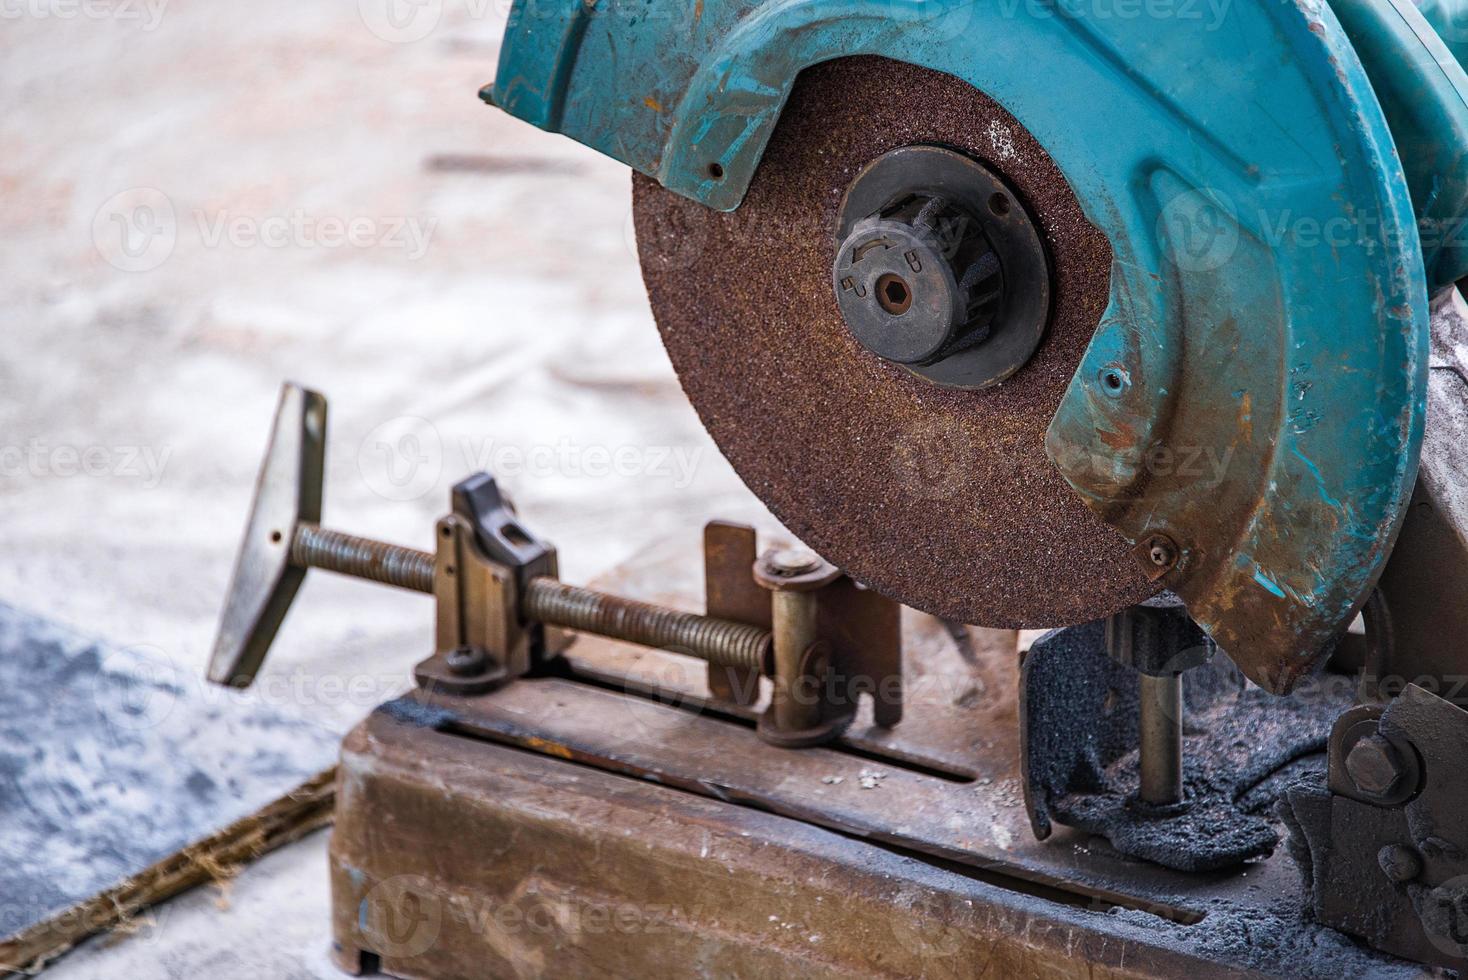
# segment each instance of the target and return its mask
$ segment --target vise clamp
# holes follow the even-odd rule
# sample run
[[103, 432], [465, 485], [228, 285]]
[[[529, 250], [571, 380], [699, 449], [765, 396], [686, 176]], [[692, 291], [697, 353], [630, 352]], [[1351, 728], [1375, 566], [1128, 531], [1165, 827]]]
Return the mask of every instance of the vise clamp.
[[437, 604], [435, 652], [415, 667], [415, 681], [426, 690], [458, 695], [483, 694], [519, 678], [561, 670], [560, 656], [579, 631], [705, 660], [713, 697], [751, 706], [760, 699], [759, 678], [771, 679], [770, 697], [756, 729], [765, 742], [791, 748], [822, 744], [839, 737], [852, 722], [861, 693], [872, 696], [876, 724], [894, 726], [901, 718], [901, 643], [897, 604], [854, 582], [828, 562], [802, 548], [759, 551], [754, 529], [715, 521], [705, 529], [706, 615], [679, 611], [560, 582], [555, 547], [527, 530], [491, 475], [478, 473], [452, 487], [450, 512], [436, 524], [433, 553], [327, 529], [321, 522], [326, 446], [326, 399], [296, 384], [285, 384], [209, 665], [211, 682], [246, 688], [257, 673], [310, 567], [433, 596]]

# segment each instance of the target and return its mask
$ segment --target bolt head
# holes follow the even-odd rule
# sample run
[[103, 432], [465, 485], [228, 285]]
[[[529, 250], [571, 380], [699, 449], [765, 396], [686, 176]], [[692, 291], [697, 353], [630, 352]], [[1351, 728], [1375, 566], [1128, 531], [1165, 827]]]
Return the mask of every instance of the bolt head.
[[1152, 581], [1158, 581], [1172, 570], [1180, 560], [1181, 552], [1175, 541], [1166, 534], [1159, 532], [1154, 532], [1143, 536], [1132, 550], [1132, 554], [1141, 566], [1144, 574]]
[[1399, 844], [1384, 846], [1378, 853], [1378, 862], [1383, 872], [1392, 881], [1401, 884], [1417, 878], [1423, 868], [1421, 857], [1414, 848]]
[[1355, 786], [1363, 793], [1374, 796], [1385, 796], [1393, 790], [1403, 774], [1402, 762], [1396, 750], [1388, 740], [1380, 735], [1371, 735], [1360, 740], [1351, 748], [1345, 760], [1345, 768]]
[[486, 668], [488, 663], [486, 654], [481, 648], [470, 646], [461, 646], [450, 652], [446, 657], [445, 662], [449, 671], [458, 676], [472, 676], [483, 672]]
[[770, 558], [770, 567], [777, 574], [790, 577], [806, 574], [814, 571], [821, 566], [821, 559], [812, 552], [802, 549], [785, 549], [775, 552]]

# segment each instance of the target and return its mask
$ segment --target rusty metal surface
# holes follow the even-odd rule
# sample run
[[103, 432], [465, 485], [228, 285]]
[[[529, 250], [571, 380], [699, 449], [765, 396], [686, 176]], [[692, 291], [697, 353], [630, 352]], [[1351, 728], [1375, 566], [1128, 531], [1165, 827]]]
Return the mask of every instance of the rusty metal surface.
[[[875, 724], [870, 704], [863, 704], [843, 743], [884, 756], [909, 760], [915, 765], [974, 780], [986, 775], [978, 769], [984, 758], [1017, 760], [1019, 751], [1015, 685], [1018, 656], [1014, 632], [956, 626], [911, 610], [899, 610], [905, 704], [902, 722], [891, 729]], [[711, 711], [752, 725], [768, 701], [767, 683], [750, 706], [714, 702], [704, 676], [704, 665], [688, 658], [585, 637], [567, 658], [577, 676], [592, 677], [612, 687], [628, 686], [673, 704]], [[591, 584], [599, 589], [675, 608], [697, 608], [699, 578], [698, 533], [691, 531], [667, 538]], [[762, 539], [772, 547], [787, 542], [773, 530]], [[1002, 794], [1019, 798], [1018, 780]]]
[[[442, 683], [465, 692], [463, 683], [490, 685], [528, 671], [531, 661], [531, 641], [518, 616], [519, 598], [515, 571], [487, 558], [475, 542], [475, 529], [463, 515], [451, 514], [439, 520], [435, 530], [437, 550], [433, 564], [433, 590], [436, 606], [435, 631], [435, 656], [414, 671], [420, 683]], [[462, 672], [448, 669], [447, 658], [462, 647], [477, 650], [484, 661], [484, 678], [461, 677]]]
[[[754, 527], [713, 520], [706, 525], [703, 539], [705, 598], [706, 615], [762, 626], [767, 629], [772, 628], [771, 605], [768, 593], [754, 581], [751, 572], [758, 555], [757, 535]], [[716, 698], [746, 705], [758, 700], [760, 671], [710, 663], [707, 672], [708, 687]]]
[[[644, 769], [634, 753], [584, 754], [588, 742], [551, 726], [525, 729], [517, 739], [529, 753], [468, 736], [455, 705], [396, 702], [373, 715], [349, 740], [344, 753], [339, 814], [332, 845], [333, 923], [343, 965], [377, 967], [395, 976], [446, 978], [490, 975], [868, 976], [1079, 975], [1340, 977], [1418, 975], [1418, 969], [1362, 950], [1340, 935], [1299, 921], [1298, 884], [1289, 868], [1270, 862], [1233, 876], [1166, 875], [1119, 859], [1094, 842], [979, 844], [992, 858], [950, 850], [948, 862], [915, 851], [913, 833], [931, 831], [928, 794], [894, 767], [822, 750], [791, 752], [764, 747], [741, 729], [743, 746], [717, 739], [701, 757], [702, 778], [670, 749], [671, 768]], [[751, 797], [708, 762], [719, 753], [772, 771], [773, 778], [809, 797], [804, 811]], [[521, 681], [480, 701], [497, 702], [516, 691], [533, 696], [535, 710], [579, 714], [599, 707], [574, 695], [586, 687], [559, 681]], [[946, 800], [948, 835], [965, 823], [989, 833], [982, 807], [956, 796]], [[602, 704], [603, 740], [615, 740], [616, 712]], [[790, 769], [782, 760], [815, 758], [817, 769]], [[671, 743], [707, 733], [700, 728], [669, 732]], [[859, 773], [882, 773], [869, 789]], [[606, 925], [619, 908], [623, 927]], [[645, 928], [656, 911], [658, 931]]]
[[[867, 867], [893, 847], [934, 872], [945, 867], [1010, 892], [1045, 895], [1047, 908], [1080, 905], [1105, 911], [1071, 934], [1074, 943], [1090, 942], [1120, 922], [1141, 926], [1149, 942], [1234, 969], [1292, 976], [1417, 975], [1417, 971], [1365, 951], [1338, 933], [1300, 921], [1303, 889], [1291, 861], [1283, 853], [1232, 871], [1189, 875], [1126, 859], [1101, 839], [1062, 828], [1045, 844], [1032, 839], [1021, 801], [1015, 695], [1017, 660], [1012, 636], [980, 630], [952, 630], [930, 616], [908, 613], [903, 622], [909, 713], [890, 731], [861, 718], [834, 747], [791, 751], [761, 744], [752, 728], [760, 708], [711, 703], [702, 661], [587, 637], [569, 655], [573, 677], [521, 680], [487, 697], [414, 699], [393, 707], [397, 714], [455, 735], [421, 745], [426, 795], [371, 803], [371, 820], [394, 829], [375, 833], [373, 844], [395, 852], [393, 873], [406, 873], [426, 852], [415, 840], [444, 839], [442, 832], [413, 829], [431, 813], [468, 806], [521, 812], [540, 808], [544, 796], [502, 785], [489, 800], [457, 769], [441, 772], [439, 752], [479, 752], [490, 741], [629, 778], [608, 786], [645, 782], [740, 808], [774, 814], [840, 835], [856, 867]], [[631, 561], [626, 571], [600, 579], [595, 585], [650, 601], [690, 607], [698, 602], [698, 535], [691, 532]], [[658, 818], [636, 833], [641, 864], [682, 840]], [[613, 825], [589, 831], [585, 811], [547, 839], [564, 843], [567, 834], [600, 836], [603, 855], [623, 845]], [[918, 931], [937, 927], [952, 912], [918, 901], [921, 916], [904, 920], [894, 903], [887, 920]], [[885, 964], [883, 941], [866, 934], [851, 961], [877, 971]], [[509, 891], [517, 902], [540, 893], [541, 880], [529, 875]], [[461, 861], [441, 857], [435, 843], [429, 867], [459, 876]], [[574, 880], [577, 889], [595, 889], [599, 873], [583, 865]], [[640, 696], [607, 689], [623, 673]], [[784, 955], [783, 935], [772, 927], [766, 941]], [[802, 974], [804, 961], [794, 959], [784, 972]], [[523, 817], [506, 817], [527, 834]], [[473, 884], [455, 894], [478, 895]], [[809, 882], [828, 880], [811, 871]]]
[[901, 607], [897, 603], [843, 576], [818, 594], [818, 634], [832, 644], [834, 661], [845, 676], [844, 696], [849, 703], [855, 703], [859, 692], [871, 693], [873, 700], [873, 721], [877, 726], [889, 728], [901, 722], [903, 714]]
[[[1045, 458], [1044, 433], [1107, 304], [1111, 256], [1106, 239], [1088, 222], [1060, 173], [1033, 138], [997, 104], [955, 78], [879, 59], [857, 58], [808, 70], [797, 84], [744, 205], [735, 213], [719, 213], [635, 177], [634, 206], [644, 277], [665, 345], [687, 393], [708, 429], [748, 485], [798, 537], [857, 579], [905, 603], [961, 621], [999, 627], [1067, 625], [1114, 612], [1155, 592], [1123, 539], [1087, 509]], [[959, 148], [1004, 173], [1037, 218], [1054, 265], [1055, 306], [1047, 337], [1034, 358], [1009, 381], [984, 392], [943, 390], [863, 350], [845, 328], [831, 291], [832, 234], [842, 194], [860, 167], [889, 149], [913, 143], [939, 143]]]
[[523, 614], [531, 620], [653, 647], [680, 651], [712, 663], [750, 671], [764, 670], [770, 658], [771, 633], [763, 627], [679, 611], [571, 585], [543, 577], [529, 581], [522, 607]]
[[377, 712], [347, 739], [340, 772], [339, 811], [330, 851], [337, 963], [352, 972], [377, 971], [409, 978], [656, 976], [906, 977], [1039, 976], [1238, 976], [1244, 971], [1213, 962], [1141, 917], [1110, 914], [1105, 905], [999, 885], [781, 817], [422, 727], [412, 718]]
[[332, 530], [308, 523], [298, 525], [290, 538], [289, 555], [291, 564], [300, 569], [321, 568], [351, 577], [423, 593], [433, 592], [434, 556], [428, 552]]

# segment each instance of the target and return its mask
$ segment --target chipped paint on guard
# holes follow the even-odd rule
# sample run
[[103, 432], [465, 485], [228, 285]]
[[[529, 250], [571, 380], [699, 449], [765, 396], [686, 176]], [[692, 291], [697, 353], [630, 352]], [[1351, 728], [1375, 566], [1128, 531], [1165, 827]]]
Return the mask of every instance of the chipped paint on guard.
[[[1167, 582], [1253, 680], [1273, 690], [1289, 690], [1368, 593], [1381, 569], [1415, 479], [1426, 399], [1427, 278], [1402, 162], [1369, 78], [1331, 7], [1317, 0], [1241, 0], [1228, 6], [1226, 30], [1200, 32], [1184, 21], [1041, 16], [1035, 9], [950, 0], [705, 0], [692, 16], [628, 27], [623, 9], [586, 8], [576, 0], [536, 0], [536, 18], [511, 16], [496, 84], [522, 82], [501, 104], [513, 114], [574, 137], [719, 210], [738, 208], [796, 75], [809, 65], [848, 55], [877, 54], [951, 74], [986, 92], [1020, 120], [1062, 169], [1089, 219], [1107, 235], [1115, 255], [1110, 305], [1050, 429], [1046, 443], [1068, 481], [1095, 511], [1134, 542], [1163, 528], [1185, 553]], [[1281, 215], [1320, 223], [1374, 216], [1380, 240], [1309, 246], [1269, 236]], [[1229, 460], [1226, 480], [1200, 488], [1196, 479], [1147, 467], [1158, 447], [1203, 448]], [[1178, 218], [1212, 217], [1234, 248], [1215, 264], [1190, 262]], [[1125, 363], [1133, 381], [1119, 397], [1097, 397], [1099, 368]], [[1047, 83], [1034, 82], [1035, 51], [1045, 52]], [[1255, 566], [1267, 568], [1273, 591], [1255, 579]]]
[[1304, 463], [1306, 467], [1315, 478], [1321, 500], [1329, 507], [1340, 511], [1344, 514], [1349, 514], [1349, 508], [1338, 500], [1330, 495], [1327, 489], [1327, 482], [1317, 465], [1298, 448], [1294, 448], [1290, 452]]
[[1254, 580], [1271, 593], [1277, 597], [1282, 599], [1286, 598], [1286, 594], [1284, 590], [1264, 573], [1263, 569], [1256, 566], [1254, 574]]

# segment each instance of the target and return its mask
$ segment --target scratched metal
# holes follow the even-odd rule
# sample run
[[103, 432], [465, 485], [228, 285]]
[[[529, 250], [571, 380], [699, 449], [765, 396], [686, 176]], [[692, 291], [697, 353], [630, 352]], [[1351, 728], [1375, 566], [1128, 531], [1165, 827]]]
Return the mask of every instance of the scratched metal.
[[[645, 3], [588, 6], [578, 0], [521, 0], [505, 40], [495, 91], [506, 110], [621, 159], [671, 189], [724, 211], [738, 208], [799, 71], [844, 56], [877, 54], [951, 74], [992, 97], [1016, 117], [1052, 157], [1115, 252], [1110, 305], [1049, 431], [1050, 456], [1088, 505], [1131, 540], [1164, 530], [1182, 546], [1182, 558], [1166, 582], [1252, 679], [1271, 690], [1286, 691], [1315, 664], [1322, 644], [1349, 620], [1376, 578], [1412, 487], [1421, 435], [1427, 359], [1426, 275], [1409, 189], [1385, 116], [1355, 50], [1332, 11], [1320, 2], [1253, 0], [1223, 5], [1211, 30], [1185, 18], [1056, 17], [1049, 8], [939, 0], [872, 4], [857, 0], [709, 0], [693, 6]], [[1342, 227], [1369, 233], [1311, 239], [1307, 231]]]
[[[385, 874], [408, 874], [412, 861], [426, 861], [411, 827], [440, 805], [526, 807], [524, 799], [483, 800], [461, 766], [440, 774], [437, 762], [473, 751], [446, 744], [491, 741], [791, 819], [939, 862], [954, 862], [987, 882], [1106, 912], [1096, 928], [1117, 917], [1146, 924], [1148, 933], [1181, 951], [1239, 969], [1307, 976], [1350, 975], [1393, 968], [1335, 933], [1300, 922], [1302, 890], [1297, 871], [1284, 853], [1230, 872], [1190, 875], [1127, 859], [1099, 839], [1061, 828], [1044, 844], [1033, 839], [1023, 805], [1018, 766], [1016, 689], [1018, 657], [1012, 633], [951, 629], [926, 615], [911, 613], [905, 621], [905, 678], [911, 699], [903, 722], [888, 732], [861, 722], [835, 747], [792, 751], [765, 745], [753, 732], [752, 709], [711, 706], [702, 662], [585, 636], [571, 649], [572, 676], [519, 681], [494, 694], [467, 698], [412, 696], [385, 709], [394, 716], [462, 736], [423, 754], [413, 763], [429, 787], [455, 786], [451, 800], [436, 789], [403, 799], [394, 832], [368, 838], [375, 847], [406, 839]], [[628, 568], [594, 584], [637, 598], [696, 609], [701, 596], [696, 532], [629, 561]], [[370, 826], [382, 826], [386, 798], [362, 791]], [[656, 696], [623, 695], [610, 680], [625, 671], [633, 679], [627, 686]], [[456, 862], [434, 860], [433, 867], [458, 870]], [[362, 779], [371, 778], [376, 766], [364, 762]]]
[[917, 977], [950, 980], [980, 976], [1237, 977], [1239, 968], [1215, 964], [1185, 939], [1189, 928], [1033, 888], [1022, 889], [933, 865], [787, 818], [416, 725], [406, 716], [380, 711], [348, 738], [340, 772], [339, 813], [330, 844], [335, 960], [347, 971], [439, 980], [487, 977]]

